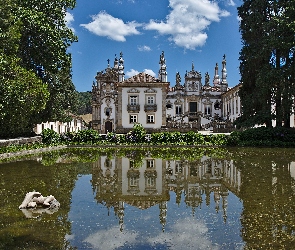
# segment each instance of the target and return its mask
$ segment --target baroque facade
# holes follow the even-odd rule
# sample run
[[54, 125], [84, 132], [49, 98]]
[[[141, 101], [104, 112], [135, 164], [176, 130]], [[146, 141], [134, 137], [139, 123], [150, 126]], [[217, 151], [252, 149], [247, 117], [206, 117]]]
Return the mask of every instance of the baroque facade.
[[122, 157], [114, 157], [111, 159], [106, 156], [101, 156], [93, 165], [91, 182], [96, 201], [109, 209], [113, 208], [118, 220], [121, 232], [123, 230], [125, 210], [128, 205], [144, 210], [156, 206], [158, 207], [159, 221], [164, 232], [165, 228], [168, 208], [168, 202], [171, 198], [171, 194], [175, 192], [175, 203], [179, 206], [184, 202], [192, 211], [193, 216], [197, 209], [204, 205], [209, 206], [213, 201], [216, 213], [222, 212], [224, 221], [226, 222], [227, 216], [228, 198], [229, 192], [233, 192], [235, 195], [239, 195], [241, 184], [241, 173], [234, 165], [232, 160], [228, 160], [218, 161], [205, 156], [198, 160], [193, 161], [181, 160], [169, 160], [157, 159], [147, 156], [143, 158], [139, 167], [137, 166], [132, 158]]
[[[183, 85], [179, 72], [176, 75], [174, 86], [170, 88], [170, 83], [167, 79], [166, 62], [164, 52], [160, 55], [158, 78], [154, 77], [145, 73], [140, 73], [128, 79], [124, 79], [124, 61], [122, 51], [119, 59], [115, 58], [113, 67], [110, 66], [110, 59], [106, 69], [97, 73], [92, 88], [92, 127], [103, 134], [108, 132], [125, 133], [131, 130], [135, 123], [141, 123], [147, 132], [166, 131], [181, 131], [185, 132], [191, 130], [212, 130], [218, 121], [220, 124], [226, 120], [229, 121], [229, 113], [224, 111], [222, 95], [228, 91], [227, 73], [226, 66], [226, 59], [225, 54], [222, 61], [221, 77], [219, 74], [219, 68], [216, 62], [213, 80], [211, 85], [208, 71], [204, 77], [204, 84], [201, 73], [195, 70], [193, 63], [191, 69], [185, 73]], [[225, 127], [229, 123], [224, 123]]]

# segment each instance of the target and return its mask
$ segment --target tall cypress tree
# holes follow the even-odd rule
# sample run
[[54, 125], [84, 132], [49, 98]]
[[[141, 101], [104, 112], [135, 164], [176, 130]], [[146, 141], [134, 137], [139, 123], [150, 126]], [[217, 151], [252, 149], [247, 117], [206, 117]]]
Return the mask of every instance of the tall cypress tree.
[[256, 124], [264, 124], [269, 127], [271, 126], [271, 120], [276, 118], [276, 126], [282, 126], [283, 121], [285, 126], [290, 126], [290, 116], [293, 112], [294, 82], [294, 17], [295, 13], [294, 11], [295, 1], [280, 0], [274, 1], [252, 0], [244, 0], [244, 3], [238, 8], [238, 12], [241, 19], [240, 30], [242, 36], [243, 46], [240, 55], [240, 69], [242, 85], [240, 92], [243, 113], [237, 123], [243, 126], [252, 126]]

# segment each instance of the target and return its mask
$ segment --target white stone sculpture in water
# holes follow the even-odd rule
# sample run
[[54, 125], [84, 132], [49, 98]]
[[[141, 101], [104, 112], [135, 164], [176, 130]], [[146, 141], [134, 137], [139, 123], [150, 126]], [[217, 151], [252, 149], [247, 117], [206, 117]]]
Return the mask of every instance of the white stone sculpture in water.
[[44, 213], [52, 214], [58, 210], [60, 206], [60, 203], [56, 200], [54, 196], [51, 195], [47, 196], [42, 196], [42, 194], [34, 191], [35, 192], [28, 192], [25, 197], [22, 203], [19, 207], [27, 218], [35, 218]]

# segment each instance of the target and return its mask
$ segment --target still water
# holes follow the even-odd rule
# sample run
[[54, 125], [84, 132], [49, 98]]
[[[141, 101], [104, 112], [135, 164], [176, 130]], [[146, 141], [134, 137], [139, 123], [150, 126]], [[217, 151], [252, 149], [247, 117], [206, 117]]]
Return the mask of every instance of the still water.
[[[295, 249], [295, 149], [190, 149], [181, 148], [155, 149], [82, 149], [76, 149], [55, 151], [20, 159], [5, 160], [0, 163], [0, 249], [158, 249]], [[43, 209], [19, 210], [18, 206], [22, 203], [26, 193], [35, 190], [45, 196], [52, 195], [62, 204], [58, 210], [50, 211]]]

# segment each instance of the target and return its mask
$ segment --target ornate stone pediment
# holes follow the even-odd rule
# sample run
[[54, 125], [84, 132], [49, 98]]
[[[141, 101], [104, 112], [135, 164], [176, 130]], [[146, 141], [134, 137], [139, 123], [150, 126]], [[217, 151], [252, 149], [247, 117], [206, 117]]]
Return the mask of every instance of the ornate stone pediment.
[[127, 93], [140, 93], [140, 91], [134, 88], [133, 88], [129, 90], [128, 89]]
[[145, 89], [144, 93], [156, 93], [158, 92], [154, 89], [150, 88], [146, 90]]
[[152, 76], [148, 74], [141, 72], [143, 73], [140, 73], [132, 77], [125, 80], [125, 82], [159, 82], [159, 80]]
[[192, 96], [188, 96], [187, 99], [189, 102], [195, 101], [199, 101], [199, 97], [195, 95], [190, 95]]

